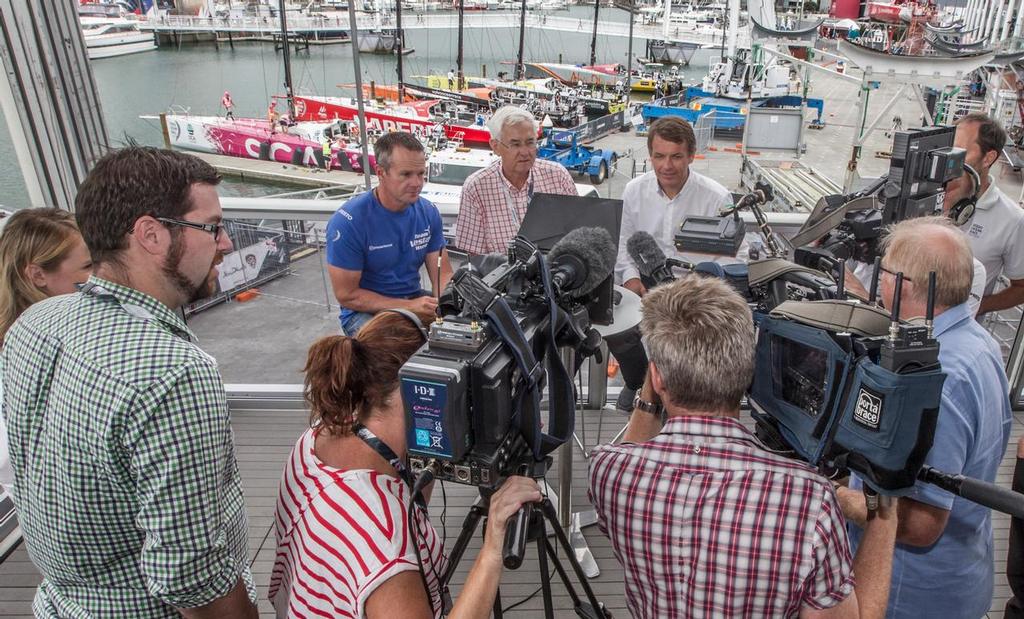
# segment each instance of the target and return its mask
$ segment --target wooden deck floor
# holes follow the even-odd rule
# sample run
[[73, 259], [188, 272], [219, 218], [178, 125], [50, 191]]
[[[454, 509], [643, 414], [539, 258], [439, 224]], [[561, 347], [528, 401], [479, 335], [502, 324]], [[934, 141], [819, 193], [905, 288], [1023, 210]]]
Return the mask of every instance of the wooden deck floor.
[[[265, 596], [274, 554], [272, 523], [280, 470], [295, 440], [306, 426], [306, 413], [301, 410], [233, 410], [233, 423], [249, 521], [249, 541], [254, 575], [260, 588], [260, 608], [262, 617], [273, 617], [272, 610]], [[40, 578], [21, 546], [0, 565], [0, 617], [31, 617], [31, 599]], [[602, 574], [589, 582], [599, 598], [617, 618], [629, 616], [625, 606], [622, 571], [613, 555], [609, 542], [596, 527], [588, 527], [585, 534]], [[475, 488], [448, 483], [444, 488], [447, 499], [447, 514], [441, 527], [442, 493], [436, 489], [431, 506], [432, 519], [439, 532], [446, 534], [449, 549], [461, 530], [464, 517], [476, 496]], [[541, 575], [531, 546], [522, 567], [514, 572], [506, 571], [503, 577], [502, 595], [506, 606], [524, 598], [540, 587]], [[1005, 577], [1005, 558], [1007, 545], [1009, 517], [997, 513], [994, 517], [996, 584], [990, 617], [1000, 618], [1009, 590]], [[620, 414], [606, 410], [585, 413], [582, 422], [588, 447], [596, 443], [600, 424], [600, 441], [610, 441], [626, 420]], [[1011, 446], [999, 472], [998, 483], [1008, 487], [1013, 473], [1015, 440], [1024, 433], [1024, 415], [1018, 414], [1014, 424]], [[586, 505], [586, 464], [579, 449], [575, 449], [573, 505]], [[566, 591], [555, 578], [553, 588], [556, 617], [575, 617]], [[543, 606], [540, 593], [511, 612], [511, 616], [542, 617]], [[477, 537], [459, 566], [453, 589], [455, 595], [473, 560], [478, 546]], [[557, 483], [557, 461], [548, 476], [553, 488]]]

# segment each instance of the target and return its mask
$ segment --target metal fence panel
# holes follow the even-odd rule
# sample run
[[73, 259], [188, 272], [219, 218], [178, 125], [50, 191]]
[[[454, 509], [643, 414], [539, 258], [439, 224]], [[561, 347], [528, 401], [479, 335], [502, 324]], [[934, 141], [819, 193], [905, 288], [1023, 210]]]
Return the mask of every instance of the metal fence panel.
[[713, 110], [708, 113], [701, 115], [694, 124], [693, 127], [696, 140], [696, 153], [701, 154], [706, 153], [714, 136], [714, 131], [716, 114], [716, 110]]
[[208, 297], [185, 306], [184, 313], [188, 316], [225, 301], [239, 293], [272, 280], [289, 272], [291, 260], [318, 249], [315, 236], [308, 232], [306, 223], [299, 221], [279, 221], [225, 220], [226, 230], [235, 249], [224, 257], [218, 268], [219, 273], [215, 292]]

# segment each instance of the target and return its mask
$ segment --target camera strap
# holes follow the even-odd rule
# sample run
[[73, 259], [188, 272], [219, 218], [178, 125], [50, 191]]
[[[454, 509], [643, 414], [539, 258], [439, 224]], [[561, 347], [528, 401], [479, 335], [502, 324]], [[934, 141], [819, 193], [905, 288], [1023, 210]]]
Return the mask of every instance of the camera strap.
[[[354, 433], [367, 445], [388, 462], [395, 470], [399, 477], [412, 492], [414, 485], [414, 480], [411, 472], [405, 464], [389, 446], [361, 423], [355, 423], [352, 428]], [[426, 508], [425, 499], [420, 495], [412, 498], [422, 507]]]
[[549, 363], [549, 418], [550, 434], [541, 434], [542, 450], [543, 455], [549, 453], [570, 438], [574, 428], [575, 404], [575, 395], [571, 371], [565, 367], [556, 345], [556, 336], [562, 324], [566, 313], [557, 305], [546, 256], [539, 254], [541, 279], [549, 307], [549, 333], [546, 344]]
[[535, 459], [540, 460], [545, 454], [542, 450], [542, 436], [540, 420], [540, 381], [543, 374], [543, 367], [537, 360], [525, 335], [519, 325], [518, 320], [505, 299], [497, 295], [484, 312], [492, 326], [509, 350], [519, 370], [524, 388], [519, 390], [513, 403], [513, 416], [527, 444], [533, 452]]
[[548, 359], [549, 421], [550, 433], [542, 433], [540, 420], [541, 400], [540, 380], [543, 373], [543, 367], [537, 360], [515, 315], [502, 296], [496, 296], [485, 312], [495, 330], [508, 347], [517, 363], [525, 388], [520, 390], [513, 404], [513, 409], [520, 431], [538, 461], [568, 440], [574, 426], [575, 404], [572, 379], [562, 362], [555, 343], [557, 333], [564, 320], [564, 312], [557, 306], [546, 259], [542, 254], [538, 254], [542, 282], [547, 300], [550, 319], [545, 345], [545, 355]]

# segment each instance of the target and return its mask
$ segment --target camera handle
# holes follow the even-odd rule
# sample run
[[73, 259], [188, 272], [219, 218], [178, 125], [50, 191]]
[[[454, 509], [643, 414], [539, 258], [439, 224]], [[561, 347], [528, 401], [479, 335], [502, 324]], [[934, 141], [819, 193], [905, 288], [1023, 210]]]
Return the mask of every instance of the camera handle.
[[534, 507], [532, 503], [526, 503], [512, 516], [508, 519], [502, 551], [503, 564], [506, 568], [514, 570], [521, 566], [526, 549], [528, 538], [530, 520], [532, 516]]
[[[509, 569], [518, 569], [522, 563], [528, 539], [529, 527], [534, 509], [534, 503], [524, 503], [514, 515], [508, 518], [503, 542], [502, 555], [504, 566]], [[531, 477], [539, 480], [543, 478], [549, 465], [548, 458], [541, 461], [524, 462], [519, 465], [516, 474]]]
[[1024, 495], [1009, 489], [1000, 487], [994, 484], [965, 476], [948, 474], [926, 465], [919, 471], [918, 478], [961, 497], [994, 510], [1019, 518], [1024, 518]]

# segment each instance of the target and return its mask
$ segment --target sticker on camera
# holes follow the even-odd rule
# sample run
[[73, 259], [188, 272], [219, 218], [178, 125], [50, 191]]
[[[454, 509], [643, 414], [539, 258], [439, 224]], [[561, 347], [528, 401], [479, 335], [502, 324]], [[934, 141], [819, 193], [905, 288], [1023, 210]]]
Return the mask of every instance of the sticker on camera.
[[863, 386], [859, 391], [853, 415], [853, 420], [860, 425], [874, 431], [878, 431], [880, 427], [881, 416], [884, 404], [884, 397], [880, 394], [874, 392]]

